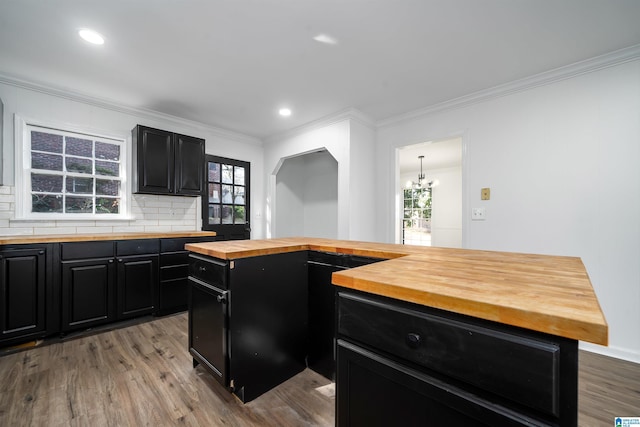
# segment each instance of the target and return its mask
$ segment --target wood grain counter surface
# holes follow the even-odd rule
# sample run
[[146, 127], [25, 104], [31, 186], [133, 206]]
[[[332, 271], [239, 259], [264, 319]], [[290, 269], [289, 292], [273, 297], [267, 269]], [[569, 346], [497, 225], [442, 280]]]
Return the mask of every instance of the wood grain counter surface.
[[146, 232], [124, 233], [105, 233], [83, 234], [22, 235], [16, 236], [0, 236], [0, 245], [19, 244], [56, 243], [63, 242], [94, 241], [103, 240], [123, 240], [136, 239], [159, 238], [176, 238], [217, 236], [215, 232], [192, 231], [179, 231], [177, 232]]
[[416, 246], [311, 238], [285, 238], [281, 239], [252, 240], [198, 243], [186, 245], [187, 250], [216, 258], [231, 260], [240, 258], [306, 250], [312, 250], [384, 258], [389, 260], [334, 273], [332, 280], [335, 285], [398, 299], [501, 323], [601, 345], [608, 345], [608, 326], [581, 258], [572, 257]]

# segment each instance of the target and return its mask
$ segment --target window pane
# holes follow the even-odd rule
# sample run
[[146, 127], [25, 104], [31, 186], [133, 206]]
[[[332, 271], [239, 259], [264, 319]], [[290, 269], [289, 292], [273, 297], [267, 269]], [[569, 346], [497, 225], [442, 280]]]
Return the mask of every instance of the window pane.
[[115, 144], [104, 143], [96, 141], [95, 146], [95, 158], [100, 159], [116, 161], [120, 160], [120, 146]]
[[107, 213], [108, 214], [115, 214], [119, 213], [119, 199], [109, 198], [96, 198], [96, 213], [99, 214]]
[[213, 182], [220, 182], [220, 164], [218, 163], [209, 162], [208, 167], [208, 181]]
[[245, 187], [239, 186], [234, 186], [234, 202], [232, 202], [236, 205], [244, 205], [245, 203]]
[[96, 175], [119, 176], [119, 163], [103, 161], [96, 160], [96, 172], [95, 170]]
[[212, 203], [220, 203], [220, 184], [209, 184], [208, 188], [209, 198], [209, 202]]
[[31, 167], [34, 169], [42, 169], [47, 170], [62, 171], [62, 155], [40, 153], [36, 152], [32, 152], [31, 157]]
[[234, 183], [237, 185], [245, 185], [245, 168], [243, 167], [236, 166], [234, 169]]
[[96, 195], [101, 195], [118, 196], [120, 192], [120, 181], [116, 180], [110, 180], [96, 179]]
[[93, 194], [93, 178], [66, 177], [66, 192], [76, 194]]
[[232, 202], [232, 186], [230, 185], [222, 185], [222, 203], [227, 203], [231, 204]]
[[67, 171], [72, 172], [91, 174], [93, 173], [93, 163], [91, 159], [76, 158], [72, 157], [67, 157], [65, 163]]
[[43, 192], [62, 193], [63, 185], [63, 176], [40, 174], [32, 173], [31, 178], [32, 192]]
[[63, 141], [63, 137], [60, 135], [51, 134], [42, 132], [32, 131], [31, 134], [31, 150], [42, 151], [52, 153], [62, 153]]
[[237, 224], [245, 224], [246, 222], [245, 211], [245, 207], [243, 206], [234, 206], [234, 223]]
[[223, 205], [222, 208], [222, 224], [232, 224], [233, 222], [233, 207], [228, 205]]
[[62, 196], [55, 195], [32, 194], [32, 212], [45, 213], [62, 213]]
[[93, 207], [93, 197], [83, 197], [67, 196], [65, 199], [65, 213], [92, 213]]
[[65, 154], [83, 157], [92, 158], [93, 156], [93, 140], [82, 139], [71, 137], [66, 137], [66, 145]]
[[233, 167], [232, 165], [222, 164], [221, 175], [222, 173], [222, 183], [229, 183], [229, 184], [233, 183]]
[[209, 221], [208, 219], [209, 224], [220, 224], [221, 220], [221, 209], [220, 205], [209, 205]]

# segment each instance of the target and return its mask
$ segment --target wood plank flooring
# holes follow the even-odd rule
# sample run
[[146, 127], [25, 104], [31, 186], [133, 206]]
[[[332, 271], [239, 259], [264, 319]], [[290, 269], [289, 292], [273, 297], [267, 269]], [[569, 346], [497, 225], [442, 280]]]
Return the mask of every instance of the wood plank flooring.
[[[201, 366], [193, 370], [191, 358], [187, 351], [187, 314], [183, 313], [123, 328], [82, 337], [6, 355], [0, 358], [0, 426], [333, 426], [334, 422], [334, 399], [316, 389], [330, 383], [327, 379], [307, 369], [283, 384], [247, 404], [243, 404], [214, 380]], [[613, 416], [640, 416], [640, 365], [581, 351], [579, 379], [579, 427], [613, 426]]]

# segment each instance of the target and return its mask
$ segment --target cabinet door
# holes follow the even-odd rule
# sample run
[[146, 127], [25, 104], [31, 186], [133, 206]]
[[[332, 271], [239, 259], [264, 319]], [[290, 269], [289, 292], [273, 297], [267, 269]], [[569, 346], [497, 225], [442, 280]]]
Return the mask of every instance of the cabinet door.
[[202, 193], [204, 175], [203, 171], [204, 167], [204, 157], [205, 153], [204, 140], [197, 138], [176, 134], [174, 139], [175, 143], [175, 193], [179, 195], [189, 195], [198, 196]]
[[115, 280], [116, 274], [114, 258], [93, 260], [62, 262], [62, 327], [63, 331], [89, 327], [114, 321], [116, 317]]
[[143, 256], [136, 256], [122, 257], [118, 258], [118, 270], [117, 283], [118, 293], [117, 315], [118, 319], [124, 319], [152, 313], [156, 305], [156, 289], [158, 285], [158, 255], [145, 255]]
[[0, 252], [0, 341], [7, 339], [28, 335], [44, 331], [46, 326], [45, 271], [45, 249], [23, 249]]
[[156, 129], [139, 126], [134, 129], [134, 142], [136, 159], [135, 166], [138, 168], [136, 174], [137, 186], [134, 192], [152, 194], [171, 194], [174, 192], [175, 168], [173, 133]]
[[351, 426], [385, 427], [390, 425], [415, 426], [535, 426], [551, 425], [538, 420], [527, 417], [483, 399], [477, 395], [458, 388], [442, 380], [414, 370], [396, 362], [345, 341], [338, 340], [337, 358], [336, 425], [340, 427]]
[[227, 386], [228, 367], [227, 358], [227, 299], [228, 292], [207, 284], [197, 279], [189, 277], [189, 350], [194, 358], [194, 365], [201, 363], [207, 368], [222, 385]]

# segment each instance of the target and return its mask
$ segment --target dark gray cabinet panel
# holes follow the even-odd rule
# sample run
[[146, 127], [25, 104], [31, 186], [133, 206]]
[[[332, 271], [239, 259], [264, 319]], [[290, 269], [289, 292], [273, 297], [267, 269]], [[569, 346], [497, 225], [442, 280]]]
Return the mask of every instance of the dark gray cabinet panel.
[[0, 250], [0, 342], [6, 342], [12, 339], [36, 336], [47, 332], [47, 309], [51, 309], [47, 300], [46, 246], [41, 248]]
[[156, 291], [158, 280], [158, 255], [143, 255], [135, 256], [119, 257], [117, 267], [118, 271], [117, 284], [117, 294], [118, 298], [117, 309], [117, 315], [118, 319], [123, 319], [135, 317], [147, 314], [152, 314], [156, 305]]
[[114, 258], [96, 259], [78, 261], [62, 261], [62, 299], [61, 303], [62, 319], [62, 331], [67, 331], [95, 326], [116, 320], [116, 272]]
[[205, 140], [198, 138], [182, 135], [166, 131], [138, 125], [132, 130], [133, 158], [134, 170], [132, 183], [134, 193], [199, 196], [202, 191], [204, 174], [203, 172], [204, 164]]

